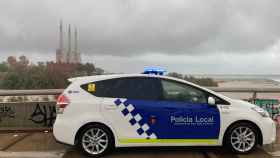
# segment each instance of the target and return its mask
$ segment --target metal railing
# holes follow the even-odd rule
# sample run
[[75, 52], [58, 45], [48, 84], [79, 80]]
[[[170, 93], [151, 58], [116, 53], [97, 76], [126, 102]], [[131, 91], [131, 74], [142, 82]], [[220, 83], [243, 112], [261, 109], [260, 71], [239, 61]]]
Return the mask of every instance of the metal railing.
[[20, 96], [37, 95], [57, 95], [62, 93], [64, 89], [43, 89], [39, 90], [0, 90], [0, 96]]
[[217, 92], [223, 92], [240, 93], [252, 93], [252, 99], [256, 99], [257, 97], [257, 93], [280, 93], [280, 88], [266, 88], [252, 87], [248, 88], [244, 87], [237, 88], [231, 87], [207, 87], [210, 89]]
[[[0, 102], [0, 131], [13, 129], [14, 128], [19, 129], [28, 128], [37, 129], [41, 129], [46, 127], [51, 128], [54, 121], [56, 117], [55, 104], [55, 100], [39, 101], [31, 101], [27, 99], [19, 102]], [[268, 93], [270, 96], [270, 93], [279, 93], [280, 97], [280, 88], [248, 88], [242, 87], [244, 88], [214, 87], [206, 87], [214, 91], [222, 93], [239, 93], [237, 94], [244, 93], [244, 97], [246, 92], [251, 94], [248, 99], [248, 101], [252, 101], [254, 103], [258, 93]], [[17, 96], [21, 97], [30, 96], [56, 96], [62, 93], [64, 89], [45, 89], [41, 90], [0, 90], [0, 97], [12, 97]], [[276, 118], [273, 116], [279, 116], [280, 112], [280, 108], [277, 104], [278, 111], [272, 110], [271, 115], [272, 118]], [[275, 105], [270, 105], [263, 107], [270, 109], [275, 109]]]
[[[254, 87], [256, 88], [248, 87], [249, 88], [243, 87], [238, 88], [230, 87], [207, 87], [207, 88], [217, 92], [222, 92], [241, 93], [252, 93], [252, 98], [256, 98], [257, 97], [257, 93], [280, 93], [280, 88], [264, 88]], [[36, 95], [57, 95], [63, 92], [64, 89], [43, 89], [39, 90], [0, 90], [0, 96], [19, 96]]]

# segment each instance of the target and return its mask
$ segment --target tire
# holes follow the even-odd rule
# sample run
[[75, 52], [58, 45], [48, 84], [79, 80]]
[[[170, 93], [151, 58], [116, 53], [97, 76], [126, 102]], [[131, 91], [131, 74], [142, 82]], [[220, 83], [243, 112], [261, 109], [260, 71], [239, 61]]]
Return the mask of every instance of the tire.
[[97, 124], [95, 125], [90, 125], [85, 127], [80, 134], [78, 138], [78, 147], [82, 152], [85, 155], [91, 157], [99, 157], [104, 155], [110, 152], [114, 149], [114, 138], [112, 132], [107, 127], [102, 125]]
[[242, 123], [238, 123], [232, 126], [228, 131], [225, 136], [225, 142], [224, 142], [227, 148], [228, 148], [235, 153], [240, 154], [245, 154], [249, 153], [254, 150], [258, 142], [258, 133], [256, 127], [249, 123], [244, 123], [246, 122]]

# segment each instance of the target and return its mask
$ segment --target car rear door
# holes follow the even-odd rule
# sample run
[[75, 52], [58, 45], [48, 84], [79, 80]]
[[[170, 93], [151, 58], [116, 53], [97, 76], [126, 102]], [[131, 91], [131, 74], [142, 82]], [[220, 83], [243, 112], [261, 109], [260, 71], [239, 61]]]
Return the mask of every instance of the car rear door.
[[160, 109], [156, 106], [158, 102], [161, 97], [161, 92], [159, 79], [155, 77], [124, 77], [126, 78], [110, 79], [112, 80], [103, 81], [103, 87], [109, 87], [108, 92], [104, 95], [103, 102], [101, 106], [101, 111], [106, 121], [110, 123], [113, 128], [117, 131], [118, 138], [121, 143], [126, 144], [136, 143], [144, 140], [148, 138], [156, 138], [156, 135], [152, 132], [151, 128], [151, 124], [149, 122], [155, 115], [155, 113], [159, 113]]

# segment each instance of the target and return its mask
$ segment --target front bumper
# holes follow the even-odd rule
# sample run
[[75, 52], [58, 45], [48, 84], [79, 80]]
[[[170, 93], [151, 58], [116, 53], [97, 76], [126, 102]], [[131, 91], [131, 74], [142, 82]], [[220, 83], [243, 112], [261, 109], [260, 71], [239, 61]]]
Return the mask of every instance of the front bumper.
[[266, 118], [262, 124], [262, 128], [263, 140], [263, 145], [270, 144], [274, 143], [276, 140], [276, 124], [272, 119], [268, 118], [267, 119]]

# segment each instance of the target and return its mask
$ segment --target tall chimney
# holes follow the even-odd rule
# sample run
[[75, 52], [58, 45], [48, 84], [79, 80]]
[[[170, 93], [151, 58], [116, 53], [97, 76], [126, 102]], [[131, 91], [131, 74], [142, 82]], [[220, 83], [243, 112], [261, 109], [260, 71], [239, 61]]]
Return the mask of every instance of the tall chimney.
[[63, 48], [63, 25], [62, 20], [60, 20], [60, 24], [59, 29], [60, 33], [59, 34], [59, 48], [62, 52]]
[[68, 53], [71, 53], [71, 26], [69, 23], [68, 32]]
[[78, 39], [77, 35], [78, 37], [77, 29], [75, 26], [75, 32], [74, 37], [75, 35], [74, 39], [75, 37], [75, 44], [74, 49], [75, 53], [78, 53]]

